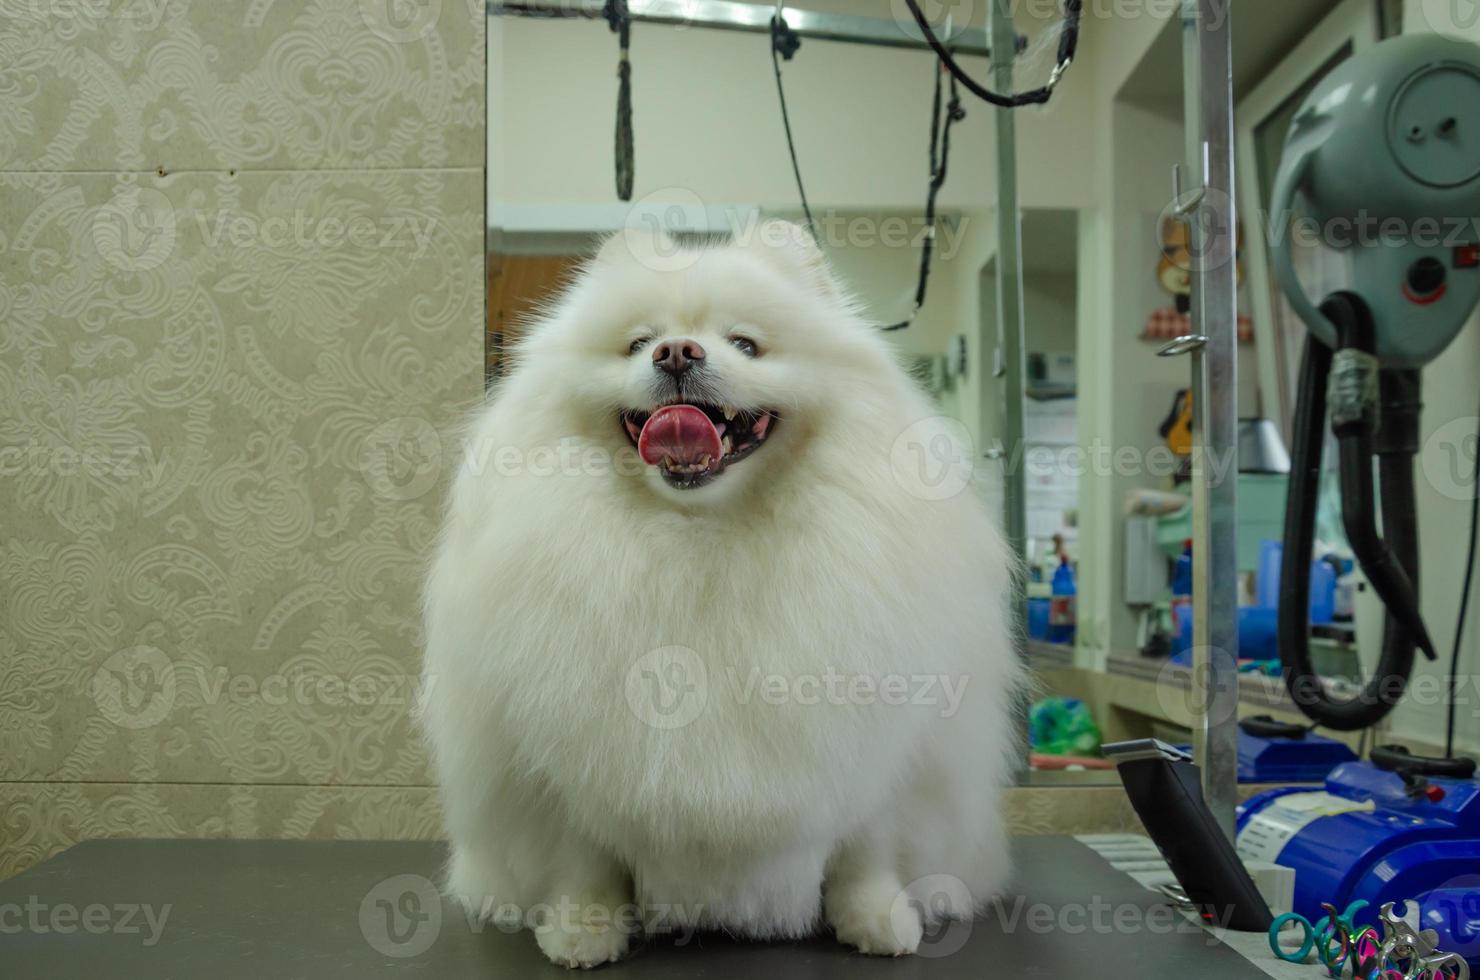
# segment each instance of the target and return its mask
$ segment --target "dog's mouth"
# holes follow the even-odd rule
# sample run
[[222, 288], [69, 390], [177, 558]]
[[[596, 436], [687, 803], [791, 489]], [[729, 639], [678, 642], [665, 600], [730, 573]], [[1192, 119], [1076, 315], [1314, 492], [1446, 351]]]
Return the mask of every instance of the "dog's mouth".
[[774, 432], [777, 422], [775, 413], [763, 410], [754, 411], [728, 406], [699, 403], [677, 403], [663, 406], [652, 412], [629, 410], [621, 413], [621, 424], [644, 462], [657, 467], [668, 485], [682, 489], [696, 488], [710, 482], [727, 467], [754, 452]]

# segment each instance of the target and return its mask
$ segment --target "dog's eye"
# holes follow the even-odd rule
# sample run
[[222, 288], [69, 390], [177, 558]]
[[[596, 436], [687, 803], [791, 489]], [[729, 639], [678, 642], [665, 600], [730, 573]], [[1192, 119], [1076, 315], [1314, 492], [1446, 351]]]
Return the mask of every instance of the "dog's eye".
[[751, 339], [741, 336], [729, 337], [729, 343], [748, 357], [757, 357], [759, 353], [758, 345]]
[[636, 353], [651, 343], [652, 338], [648, 337], [640, 337], [631, 342], [628, 349], [628, 354], [631, 355]]

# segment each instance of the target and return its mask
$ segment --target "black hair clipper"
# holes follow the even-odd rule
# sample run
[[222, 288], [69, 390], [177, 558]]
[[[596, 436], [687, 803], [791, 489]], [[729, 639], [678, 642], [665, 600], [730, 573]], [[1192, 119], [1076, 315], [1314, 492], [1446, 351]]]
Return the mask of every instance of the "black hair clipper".
[[1188, 753], [1153, 738], [1103, 745], [1104, 755], [1114, 762], [1136, 812], [1192, 904], [1207, 921], [1237, 931], [1267, 931], [1273, 923], [1272, 913], [1228, 839], [1224, 836], [1207, 807], [1201, 789], [1199, 772]]

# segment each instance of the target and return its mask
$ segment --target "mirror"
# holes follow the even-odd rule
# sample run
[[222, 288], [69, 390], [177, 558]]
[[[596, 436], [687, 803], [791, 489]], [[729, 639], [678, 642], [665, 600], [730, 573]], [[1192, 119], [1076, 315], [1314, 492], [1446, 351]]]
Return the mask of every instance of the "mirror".
[[[1093, 738], [1038, 755], [1024, 778], [1033, 783], [1114, 780], [1103, 764], [1065, 757], [1094, 754], [1098, 742], [1152, 735], [1185, 744], [1192, 728], [1188, 671], [1176, 657], [1188, 647], [1176, 570], [1192, 525], [1185, 480], [1189, 414], [1188, 360], [1155, 356], [1162, 344], [1189, 331], [1187, 291], [1198, 244], [1171, 211], [1173, 167], [1188, 161], [1181, 23], [1169, 4], [1136, 17], [1092, 18], [1093, 50], [1047, 108], [1017, 113], [1015, 182], [1020, 201], [1023, 334], [1023, 439], [1008, 432], [1007, 394], [1012, 366], [1002, 360], [997, 258], [999, 174], [995, 110], [968, 96], [952, 133], [949, 175], [939, 200], [936, 245], [925, 304], [910, 326], [891, 337], [943, 415], [962, 422], [978, 450], [975, 472], [994, 508], [1004, 507], [1005, 476], [1020, 466], [1026, 490], [1028, 660], [1039, 677], [1050, 735], [1083, 710], [1093, 721]], [[496, 379], [526, 314], [559, 288], [600, 236], [624, 227], [657, 227], [679, 236], [742, 237], [768, 216], [805, 221], [784, 128], [767, 35], [684, 23], [633, 24], [630, 44], [633, 194], [630, 203], [618, 200], [618, 40], [603, 21], [587, 16], [512, 16], [512, 12], [489, 19], [487, 376]], [[780, 68], [800, 176], [827, 260], [877, 323], [907, 320], [918, 282], [936, 59], [924, 49], [809, 39]], [[1240, 416], [1280, 421], [1285, 403], [1267, 324], [1258, 226], [1242, 234], [1237, 402]], [[1233, 8], [1235, 99], [1245, 98], [1335, 4], [1248, 0]], [[1239, 546], [1245, 592], [1252, 592], [1260, 536], [1283, 491], [1278, 474], [1240, 475], [1241, 521], [1252, 544]], [[1040, 83], [1052, 61], [1058, 9], [1047, 3], [1013, 10], [1022, 38], [1019, 81]], [[892, 4], [814, 1], [808, 13], [900, 25]], [[962, 55], [977, 78], [991, 76], [987, 58]], [[986, 28], [985, 3], [966, 28]]]
[[[1182, 26], [1174, 15], [1127, 42], [1108, 80], [1115, 92], [1108, 120], [1110, 157], [1100, 160], [1108, 203], [1080, 218], [1076, 419], [1073, 448], [1051, 476], [1028, 475], [1046, 487], [1067, 468], [1077, 475], [1077, 519], [1062, 539], [1074, 566], [1074, 641], [1063, 644], [1065, 597], [1053, 595], [1054, 545], [1038, 542], [1030, 587], [1029, 650], [1045, 689], [1034, 731], [1060, 753], [1122, 739], [1156, 737], [1178, 745], [1192, 742], [1190, 566], [1182, 557], [1192, 532], [1187, 458], [1191, 409], [1189, 359], [1156, 357], [1159, 347], [1190, 331], [1189, 274], [1199, 260], [1197, 236], [1173, 209], [1173, 167], [1191, 174]], [[1346, 29], [1376, 30], [1376, 3], [1291, 4], [1250, 0], [1232, 7], [1235, 120], [1239, 190], [1251, 194], [1239, 208], [1237, 402], [1243, 450], [1222, 466], [1236, 478], [1240, 604], [1255, 607], [1262, 542], [1280, 538], [1286, 478], [1281, 469], [1285, 417], [1289, 407], [1289, 352], [1303, 342], [1303, 329], [1290, 331], [1272, 308], [1263, 239], [1268, 224], [1255, 196], [1280, 153], [1291, 97], [1340, 45], [1340, 28], [1322, 28], [1319, 46], [1305, 40], [1340, 7]], [[1254, 613], [1241, 613], [1241, 712], [1292, 712], [1278, 679], [1272, 632], [1258, 629]], [[1108, 774], [1063, 772], [1064, 760], [1035, 752], [1028, 783], [1096, 782]], [[1056, 315], [1033, 301], [1031, 265], [1024, 262], [1025, 330], [1031, 351], [1036, 318]], [[1026, 255], [1041, 213], [1025, 208], [1022, 231]]]

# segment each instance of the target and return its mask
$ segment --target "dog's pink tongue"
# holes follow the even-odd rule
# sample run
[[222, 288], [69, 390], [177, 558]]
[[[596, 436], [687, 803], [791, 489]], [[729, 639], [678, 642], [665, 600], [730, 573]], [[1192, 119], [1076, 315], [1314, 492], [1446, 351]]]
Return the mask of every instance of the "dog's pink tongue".
[[645, 463], [656, 465], [668, 458], [678, 465], [689, 465], [701, 463], [707, 455], [712, 461], [720, 458], [721, 442], [717, 429], [702, 410], [690, 405], [672, 405], [660, 409], [649, 417], [642, 428], [638, 443], [639, 454]]

